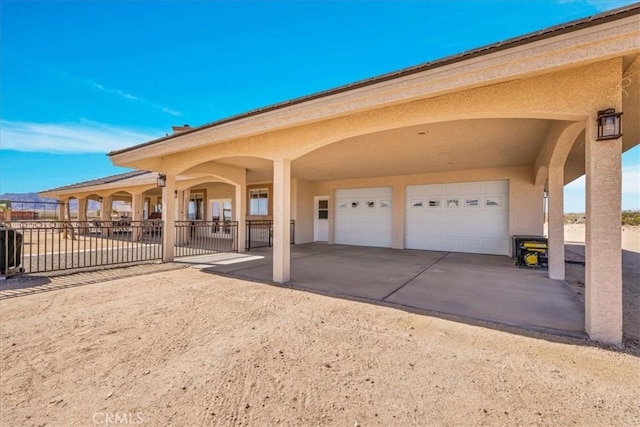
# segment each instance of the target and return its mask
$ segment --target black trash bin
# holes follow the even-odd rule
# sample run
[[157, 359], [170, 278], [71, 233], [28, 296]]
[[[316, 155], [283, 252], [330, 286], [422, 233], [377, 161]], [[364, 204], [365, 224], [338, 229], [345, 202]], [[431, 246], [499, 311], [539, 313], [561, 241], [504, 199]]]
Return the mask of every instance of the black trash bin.
[[22, 234], [12, 229], [4, 227], [0, 227], [0, 275], [6, 275], [9, 270], [19, 267], [21, 263], [21, 259], [23, 240]]

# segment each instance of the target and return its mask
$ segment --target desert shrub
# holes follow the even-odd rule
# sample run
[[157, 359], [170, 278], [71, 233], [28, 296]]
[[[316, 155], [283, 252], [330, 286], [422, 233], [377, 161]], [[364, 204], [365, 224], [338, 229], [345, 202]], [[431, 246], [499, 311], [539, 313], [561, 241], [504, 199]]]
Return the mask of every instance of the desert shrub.
[[565, 214], [564, 219], [565, 224], [583, 224], [585, 221], [585, 214], [579, 213], [569, 213]]
[[622, 225], [629, 226], [639, 226], [640, 224], [640, 211], [632, 211], [628, 210], [630, 211], [623, 211], [621, 216], [622, 218]]
[[[621, 212], [621, 225], [626, 226], [640, 226], [640, 211], [627, 210]], [[565, 224], [585, 224], [585, 213], [568, 213], [564, 215]]]

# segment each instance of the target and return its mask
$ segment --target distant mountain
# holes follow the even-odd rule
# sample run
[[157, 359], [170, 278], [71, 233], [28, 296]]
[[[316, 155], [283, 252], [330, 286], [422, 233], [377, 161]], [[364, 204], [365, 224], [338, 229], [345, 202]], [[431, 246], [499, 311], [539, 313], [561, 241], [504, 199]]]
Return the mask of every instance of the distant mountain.
[[[12, 205], [13, 210], [36, 210], [45, 208], [48, 210], [55, 209], [55, 206], [49, 203], [57, 203], [59, 200], [52, 198], [40, 198], [37, 193], [5, 193], [0, 195], [0, 200], [7, 200], [13, 202]], [[88, 206], [88, 211], [95, 211], [100, 209], [100, 203], [96, 201], [90, 200]], [[78, 208], [75, 200], [72, 200], [70, 206], [72, 211]]]
[[58, 201], [56, 199], [48, 198], [43, 198], [39, 197], [37, 193], [5, 193], [0, 195], [0, 200], [8, 200], [14, 202], [48, 203], [54, 203]]

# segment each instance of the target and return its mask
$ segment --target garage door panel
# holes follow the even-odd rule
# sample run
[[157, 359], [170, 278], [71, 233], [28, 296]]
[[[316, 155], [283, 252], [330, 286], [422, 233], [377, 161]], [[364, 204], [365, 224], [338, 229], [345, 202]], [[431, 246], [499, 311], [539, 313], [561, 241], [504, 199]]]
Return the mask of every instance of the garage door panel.
[[[462, 183], [433, 184], [408, 186], [406, 190], [405, 247], [412, 249], [439, 250], [446, 251], [508, 255], [509, 251], [508, 220], [508, 180], [498, 181]], [[416, 207], [416, 202], [422, 202], [422, 207]]]
[[378, 187], [374, 188], [346, 189], [336, 190], [336, 198], [334, 242], [340, 244], [386, 247], [391, 247], [392, 239], [392, 211], [391, 207], [392, 193], [392, 187]]
[[465, 183], [463, 186], [463, 194], [468, 195], [472, 195], [477, 193], [480, 194], [484, 193], [483, 188], [483, 183], [479, 182], [475, 182], [473, 183]]

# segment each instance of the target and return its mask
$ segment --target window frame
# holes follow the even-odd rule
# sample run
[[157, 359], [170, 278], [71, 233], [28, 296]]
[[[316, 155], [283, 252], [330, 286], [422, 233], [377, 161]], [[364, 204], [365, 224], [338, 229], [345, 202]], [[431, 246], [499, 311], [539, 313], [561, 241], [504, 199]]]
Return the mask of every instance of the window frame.
[[[254, 216], [264, 216], [269, 215], [269, 189], [266, 187], [260, 188], [249, 189], [249, 210], [248, 214]], [[264, 200], [264, 213], [262, 210], [259, 201], [258, 203], [257, 212], [254, 212], [254, 207], [251, 200]], [[256, 197], [253, 197], [255, 193]], [[261, 197], [262, 194], [265, 197]]]

